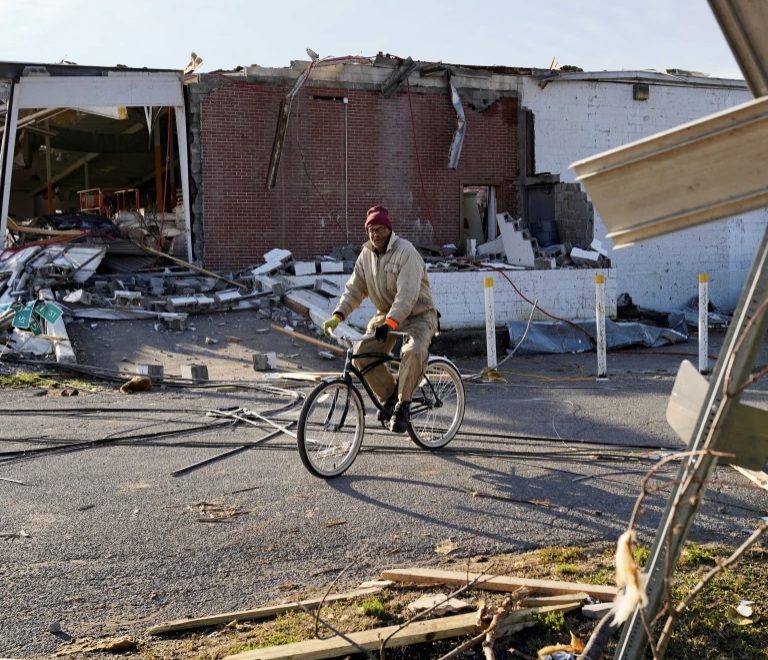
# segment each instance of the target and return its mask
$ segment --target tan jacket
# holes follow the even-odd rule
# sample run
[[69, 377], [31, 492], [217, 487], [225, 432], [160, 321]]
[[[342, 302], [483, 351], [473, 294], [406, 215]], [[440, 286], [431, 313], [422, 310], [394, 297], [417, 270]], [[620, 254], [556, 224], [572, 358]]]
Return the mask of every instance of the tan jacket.
[[401, 325], [410, 317], [436, 311], [433, 301], [425, 264], [415, 247], [407, 240], [396, 236], [393, 232], [384, 254], [377, 255], [370, 241], [366, 243], [356, 261], [354, 271], [346, 285], [345, 290], [335, 311], [339, 313], [345, 318], [368, 297], [379, 312]]

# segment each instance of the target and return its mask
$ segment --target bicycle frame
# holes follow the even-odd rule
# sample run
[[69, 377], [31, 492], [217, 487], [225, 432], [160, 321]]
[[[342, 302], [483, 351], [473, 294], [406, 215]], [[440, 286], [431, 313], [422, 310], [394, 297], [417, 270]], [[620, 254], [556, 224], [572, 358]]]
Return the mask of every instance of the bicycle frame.
[[[400, 358], [392, 354], [378, 353], [355, 353], [351, 346], [347, 351], [344, 367], [341, 376], [350, 387], [355, 387], [351, 377], [354, 375], [362, 385], [368, 396], [378, 410], [383, 412], [384, 406], [379, 401], [365, 377], [365, 375], [378, 366], [391, 362], [400, 363]], [[374, 360], [360, 370], [353, 362], [353, 360], [362, 358], [371, 358]]]
[[[364, 376], [378, 366], [392, 362], [397, 364], [401, 363], [401, 358], [392, 354], [378, 353], [355, 353], [351, 346], [347, 351], [344, 367], [341, 376], [350, 387], [355, 387], [352, 378], [353, 374], [361, 384], [377, 410], [384, 411], [384, 405], [380, 402]], [[429, 408], [425, 405], [412, 405], [419, 400], [412, 401], [411, 415], [415, 416]], [[435, 407], [439, 407], [443, 405], [431, 382], [427, 378], [427, 383], [434, 397]], [[360, 370], [352, 361], [361, 358], [370, 358], [374, 360]]]

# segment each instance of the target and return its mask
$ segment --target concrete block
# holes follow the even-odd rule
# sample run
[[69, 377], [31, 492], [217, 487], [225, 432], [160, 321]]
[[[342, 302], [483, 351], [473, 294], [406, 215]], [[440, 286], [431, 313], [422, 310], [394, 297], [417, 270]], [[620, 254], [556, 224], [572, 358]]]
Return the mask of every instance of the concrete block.
[[295, 276], [312, 275], [316, 274], [317, 270], [316, 263], [313, 261], [309, 262], [303, 261], [297, 261], [293, 264]]
[[197, 302], [196, 298], [193, 296], [172, 296], [167, 299], [167, 305], [169, 309], [175, 311], [181, 309], [194, 308]]
[[503, 254], [504, 250], [503, 241], [500, 235], [499, 237], [489, 242], [487, 242], [477, 246], [477, 255], [480, 256]]
[[255, 281], [259, 286], [260, 290], [266, 292], [270, 292], [274, 295], [280, 296], [284, 295], [287, 289], [286, 283], [278, 279], [265, 276], [255, 276]]
[[522, 232], [516, 229], [517, 223], [514, 221], [510, 221], [511, 216], [507, 212], [496, 215], [508, 263], [533, 268], [535, 264], [536, 250], [539, 246], [534, 244], [535, 239], [525, 239]]
[[277, 357], [275, 352], [269, 352], [265, 353], [253, 353], [253, 366], [255, 371], [265, 371], [273, 369], [277, 366]]
[[261, 275], [267, 275], [283, 268], [292, 258], [292, 253], [287, 250], [276, 248], [263, 255], [266, 263], [251, 270], [254, 277]]
[[320, 269], [321, 273], [344, 273], [344, 266], [343, 262], [329, 261], [320, 261]]
[[128, 306], [137, 307], [141, 306], [142, 296], [141, 292], [137, 291], [118, 290], [113, 293], [112, 303], [117, 306]]
[[178, 315], [173, 317], [163, 316], [162, 320], [170, 330], [174, 330], [181, 331], [185, 330], [187, 326], [187, 319], [186, 315]]
[[153, 380], [162, 380], [164, 377], [164, 369], [163, 365], [153, 364], [136, 364], [136, 374], [148, 376]]
[[577, 247], [573, 247], [570, 253], [570, 256], [573, 262], [578, 266], [594, 268], [598, 267], [600, 255], [597, 251], [585, 250]]
[[557, 266], [555, 257], [536, 257], [534, 261], [534, 268], [538, 270], [549, 270], [553, 269]]
[[155, 296], [162, 296], [165, 292], [165, 279], [158, 277], [151, 277], [149, 281], [150, 292]]
[[318, 278], [314, 284], [313, 290], [332, 298], [337, 298], [340, 296], [341, 292], [340, 288], [333, 282], [327, 279], [322, 278]]
[[240, 301], [242, 297], [241, 292], [234, 290], [227, 290], [223, 291], [220, 291], [213, 294], [218, 304], [222, 306], [230, 306]]
[[290, 260], [292, 257], [292, 253], [288, 250], [279, 248], [275, 248], [264, 254], [264, 258], [266, 262], [276, 261], [280, 261], [284, 262]]
[[604, 247], [601, 241], [595, 238], [590, 245], [590, 249], [597, 252], [604, 257], [608, 257], [608, 251]]
[[196, 294], [194, 297], [196, 301], [196, 308], [199, 310], [203, 310], [208, 309], [212, 307], [216, 304], [217, 300], [213, 297], [202, 294]]
[[181, 377], [187, 379], [202, 381], [203, 380], [208, 380], [208, 373], [206, 365], [181, 365]]

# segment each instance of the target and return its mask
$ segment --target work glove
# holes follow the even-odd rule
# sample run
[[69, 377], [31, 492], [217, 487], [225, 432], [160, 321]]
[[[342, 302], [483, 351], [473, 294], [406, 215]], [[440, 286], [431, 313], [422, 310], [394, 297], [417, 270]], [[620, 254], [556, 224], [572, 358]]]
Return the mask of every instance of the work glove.
[[388, 324], [384, 323], [376, 327], [374, 334], [376, 340], [380, 342], [384, 342], [387, 338], [391, 328]]
[[341, 317], [334, 315], [322, 323], [322, 327], [325, 335], [330, 336], [332, 332], [336, 330], [341, 321]]

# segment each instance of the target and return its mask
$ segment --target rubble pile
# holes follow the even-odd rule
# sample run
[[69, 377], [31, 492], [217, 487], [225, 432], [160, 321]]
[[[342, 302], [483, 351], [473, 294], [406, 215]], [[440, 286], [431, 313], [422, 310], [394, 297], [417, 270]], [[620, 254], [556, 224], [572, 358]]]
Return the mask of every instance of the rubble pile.
[[[351, 273], [360, 247], [349, 245], [338, 247], [329, 255], [306, 261], [295, 260], [289, 250], [277, 248], [265, 253], [263, 264], [227, 275], [211, 272], [174, 256], [175, 249], [165, 253], [147, 246], [147, 223], [136, 214], [123, 213], [114, 226], [109, 220], [84, 227], [81, 214], [76, 218], [61, 217], [54, 231], [68, 235], [5, 249], [0, 257], [0, 340], [4, 351], [56, 356], [57, 361], [75, 362], [75, 356], [66, 333], [66, 323], [75, 319], [123, 320], [153, 318], [175, 330], [185, 330], [189, 315], [218, 311], [251, 309], [290, 329], [307, 325], [315, 332], [341, 293], [337, 284], [322, 277], [326, 274]], [[449, 271], [575, 267], [610, 267], [607, 253], [596, 240], [588, 251], [564, 243], [540, 248], [522, 221], [502, 212], [496, 216], [500, 236], [461, 255], [453, 244], [439, 248], [419, 247], [430, 271]], [[162, 232], [171, 232], [175, 245], [182, 236], [172, 222]], [[291, 283], [290, 276], [313, 276], [308, 283], [300, 286]], [[352, 328], [342, 328], [349, 339], [360, 335]], [[118, 236], [112, 236], [105, 222], [116, 229]], [[13, 222], [10, 230], [20, 227]]]
[[[84, 319], [121, 320], [154, 318], [171, 330], [185, 330], [190, 315], [235, 310], [256, 310], [263, 317], [290, 328], [313, 325], [312, 316], [324, 316], [341, 293], [335, 284], [318, 275], [311, 284], [300, 287], [291, 284], [288, 277], [294, 269], [292, 254], [286, 250], [273, 250], [266, 254], [263, 265], [225, 276], [193, 266], [159, 265], [152, 269], [118, 273], [100, 272], [107, 250], [104, 245], [69, 244], [65, 245], [34, 245], [14, 251], [6, 250], [0, 258], [0, 339], [4, 352], [30, 353], [37, 356], [54, 355], [59, 362], [75, 362], [75, 356], [67, 335], [65, 322]], [[342, 262], [329, 259], [320, 262], [343, 268]]]

